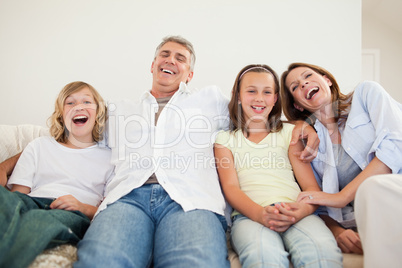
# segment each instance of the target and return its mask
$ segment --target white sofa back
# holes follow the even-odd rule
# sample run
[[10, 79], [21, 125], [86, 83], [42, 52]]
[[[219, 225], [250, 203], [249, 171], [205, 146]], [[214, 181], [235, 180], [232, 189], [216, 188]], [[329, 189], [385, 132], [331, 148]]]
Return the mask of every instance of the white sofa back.
[[23, 124], [25, 125], [15, 125], [17, 126], [9, 125], [0, 125], [0, 162], [1, 162], [13, 156], [22, 151], [29, 142], [38, 137], [46, 135], [50, 135], [48, 129], [44, 127], [35, 125]]

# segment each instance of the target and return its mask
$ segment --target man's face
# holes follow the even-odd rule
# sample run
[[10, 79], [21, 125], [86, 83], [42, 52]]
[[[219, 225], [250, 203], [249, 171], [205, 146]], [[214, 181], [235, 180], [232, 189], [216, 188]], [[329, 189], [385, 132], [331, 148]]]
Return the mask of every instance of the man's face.
[[177, 91], [181, 82], [187, 83], [191, 81], [193, 73], [190, 69], [191, 54], [184, 46], [174, 42], [168, 42], [161, 47], [154, 60], [151, 67], [151, 72], [153, 75], [153, 85], [151, 93], [157, 97], [164, 97], [172, 95]]

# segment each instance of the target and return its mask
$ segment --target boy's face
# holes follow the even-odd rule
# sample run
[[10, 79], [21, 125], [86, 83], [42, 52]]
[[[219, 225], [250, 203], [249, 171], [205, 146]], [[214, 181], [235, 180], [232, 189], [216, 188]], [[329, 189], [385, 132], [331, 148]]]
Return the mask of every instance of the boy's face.
[[94, 127], [97, 111], [97, 105], [92, 93], [92, 92], [86, 87], [70, 95], [66, 98], [64, 102], [63, 113], [63, 118], [65, 125], [69, 132], [68, 141], [77, 147], [82, 147], [83, 143], [88, 143], [88, 146], [93, 144], [94, 141], [92, 135], [92, 131]]

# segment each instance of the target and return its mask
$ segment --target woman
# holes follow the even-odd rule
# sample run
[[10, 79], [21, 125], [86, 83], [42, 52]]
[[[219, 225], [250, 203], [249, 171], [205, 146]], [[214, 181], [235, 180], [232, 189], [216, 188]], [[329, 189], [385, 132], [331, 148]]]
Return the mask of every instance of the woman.
[[284, 113], [289, 120], [305, 120], [311, 123], [316, 128], [320, 141], [319, 151], [312, 165], [323, 192], [302, 192], [297, 199], [312, 204], [327, 206], [327, 215], [321, 215], [336, 237], [339, 247], [345, 252], [362, 253], [361, 243], [357, 232], [344, 227], [351, 227], [350, 223], [354, 221], [353, 204], [357, 188], [368, 177], [379, 174], [402, 173], [401, 167], [402, 151], [402, 119], [401, 104], [397, 102], [377, 83], [366, 81], [359, 84], [353, 92], [347, 95], [342, 94], [333, 75], [321, 67], [304, 63], [292, 63], [282, 75], [281, 80], [281, 91]]

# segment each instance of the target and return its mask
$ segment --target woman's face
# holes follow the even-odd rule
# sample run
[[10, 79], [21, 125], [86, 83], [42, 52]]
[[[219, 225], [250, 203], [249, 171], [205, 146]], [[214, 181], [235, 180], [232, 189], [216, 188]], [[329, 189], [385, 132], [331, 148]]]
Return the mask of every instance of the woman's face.
[[297, 67], [289, 72], [285, 82], [286, 86], [289, 90], [295, 101], [294, 105], [296, 109], [302, 111], [305, 109], [312, 113], [316, 112], [325, 106], [331, 103], [332, 100], [330, 87], [333, 83], [324, 75], [322, 75], [307, 67]]

